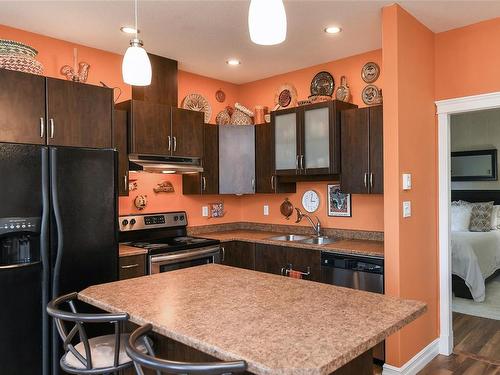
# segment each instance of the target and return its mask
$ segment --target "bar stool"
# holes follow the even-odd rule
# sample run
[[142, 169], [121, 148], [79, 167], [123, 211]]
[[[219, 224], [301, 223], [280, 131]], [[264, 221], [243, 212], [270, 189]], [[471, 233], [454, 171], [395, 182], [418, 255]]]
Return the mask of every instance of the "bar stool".
[[[124, 349], [130, 335], [121, 333], [121, 323], [128, 321], [128, 314], [124, 313], [118, 314], [98, 313], [100, 314], [77, 313], [74, 301], [77, 297], [77, 293], [71, 293], [52, 300], [47, 306], [47, 312], [53, 319], [63, 343], [63, 347], [65, 352], [60, 361], [61, 368], [69, 374], [90, 375], [113, 373], [123, 369], [132, 367], [133, 363]], [[114, 325], [114, 334], [88, 338], [85, 325], [94, 323], [109, 323]], [[60, 309], [62, 304], [67, 304], [70, 311]], [[137, 350], [146, 352], [146, 348], [142, 344]], [[75, 336], [78, 332], [78, 342], [74, 345], [77, 340]]]
[[[155, 356], [151, 346], [151, 341], [147, 336], [152, 330], [152, 324], [146, 324], [135, 330], [130, 336], [126, 344], [126, 351], [129, 356], [133, 360], [136, 371], [138, 375], [144, 375], [143, 368], [155, 370], [157, 375], [161, 375], [162, 373], [175, 374], [215, 375], [237, 373], [244, 372], [247, 367], [246, 361], [217, 362], [203, 363], [195, 363], [171, 361], [154, 357]], [[141, 349], [143, 345], [147, 349], [146, 353]]]

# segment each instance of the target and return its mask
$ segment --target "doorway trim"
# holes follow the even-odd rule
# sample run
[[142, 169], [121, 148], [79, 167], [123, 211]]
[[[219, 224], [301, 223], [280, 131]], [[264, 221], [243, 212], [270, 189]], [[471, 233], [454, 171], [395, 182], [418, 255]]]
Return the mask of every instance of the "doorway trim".
[[439, 353], [447, 356], [453, 353], [452, 300], [451, 275], [451, 225], [450, 206], [451, 192], [450, 157], [451, 148], [450, 135], [450, 116], [455, 114], [496, 108], [500, 108], [500, 92], [491, 93], [444, 100], [436, 101], [438, 129], [438, 151], [439, 215], [439, 248], [440, 312], [440, 336]]

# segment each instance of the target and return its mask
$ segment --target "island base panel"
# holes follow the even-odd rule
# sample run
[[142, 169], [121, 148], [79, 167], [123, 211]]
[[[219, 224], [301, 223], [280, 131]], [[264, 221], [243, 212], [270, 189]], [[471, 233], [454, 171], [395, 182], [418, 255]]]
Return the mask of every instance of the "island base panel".
[[[155, 333], [150, 336], [153, 339], [155, 352], [157, 357], [176, 361], [189, 362], [203, 362], [220, 361], [218, 359], [184, 344]], [[370, 349], [342, 367], [334, 371], [329, 375], [373, 375], [373, 361], [372, 350]], [[129, 369], [123, 372], [124, 375], [135, 375], [135, 370]], [[130, 333], [139, 326], [129, 323]], [[150, 374], [155, 375], [154, 371], [145, 370], [146, 375]], [[250, 371], [243, 374], [252, 374]]]

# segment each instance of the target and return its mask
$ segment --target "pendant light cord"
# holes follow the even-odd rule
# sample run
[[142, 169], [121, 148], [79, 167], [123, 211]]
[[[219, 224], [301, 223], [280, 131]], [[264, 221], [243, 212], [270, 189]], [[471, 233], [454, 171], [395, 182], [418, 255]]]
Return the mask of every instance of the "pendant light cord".
[[135, 0], [135, 30], [136, 34], [135, 38], [138, 39], [138, 0]]

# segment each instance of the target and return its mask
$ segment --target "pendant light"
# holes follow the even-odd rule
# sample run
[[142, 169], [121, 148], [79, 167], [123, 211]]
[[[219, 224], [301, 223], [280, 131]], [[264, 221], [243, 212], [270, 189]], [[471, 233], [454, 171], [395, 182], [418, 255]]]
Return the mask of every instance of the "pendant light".
[[134, 0], [135, 6], [135, 38], [130, 41], [130, 45], [125, 53], [122, 64], [122, 75], [125, 83], [136, 86], [147, 86], [151, 84], [152, 71], [150, 61], [146, 51], [143, 47], [142, 49], [143, 43], [138, 37], [137, 12], [138, 14], [137, 3], [138, 0]]
[[250, 37], [253, 42], [260, 45], [275, 45], [281, 43], [286, 39], [287, 25], [286, 15], [284, 5], [282, 0], [251, 0], [249, 8], [248, 20]]

